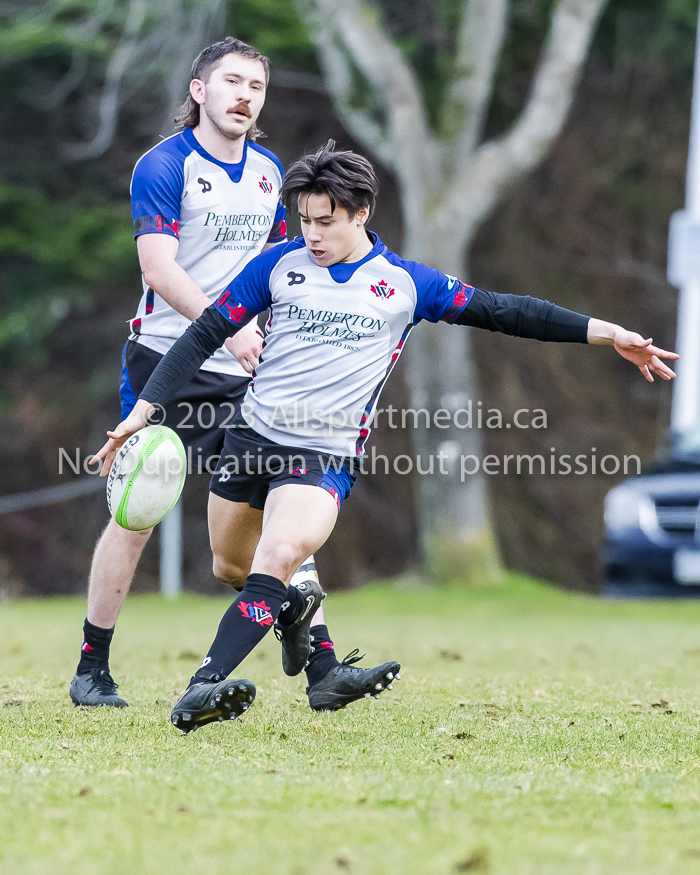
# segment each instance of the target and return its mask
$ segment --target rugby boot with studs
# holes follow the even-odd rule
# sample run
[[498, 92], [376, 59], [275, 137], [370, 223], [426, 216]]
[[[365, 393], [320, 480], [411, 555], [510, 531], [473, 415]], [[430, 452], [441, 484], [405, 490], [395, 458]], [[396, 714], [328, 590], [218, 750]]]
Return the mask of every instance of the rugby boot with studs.
[[118, 686], [111, 676], [108, 668], [93, 667], [88, 673], [76, 674], [72, 679], [69, 692], [70, 697], [76, 706], [87, 706], [91, 707], [106, 706], [121, 708], [128, 707], [128, 703], [116, 693]]
[[391, 660], [373, 668], [363, 668], [356, 665], [363, 657], [357, 655], [359, 650], [355, 649], [336, 666], [329, 671], [322, 679], [306, 690], [311, 708], [316, 711], [333, 711], [342, 709], [348, 704], [362, 698], [379, 697], [383, 690], [392, 688], [392, 682], [400, 679], [400, 664]]
[[253, 683], [246, 679], [229, 679], [214, 683], [201, 683], [190, 686], [177, 702], [171, 713], [171, 723], [185, 734], [209, 723], [235, 719], [245, 713], [255, 699], [256, 689]]
[[301, 582], [292, 584], [301, 594], [305, 602], [305, 606], [300, 616], [290, 625], [284, 626], [277, 622], [274, 627], [275, 634], [282, 645], [282, 664], [285, 674], [289, 676], [295, 676], [301, 673], [307, 663], [311, 650], [311, 641], [310, 630], [312, 620], [326, 595], [317, 580], [309, 579]]

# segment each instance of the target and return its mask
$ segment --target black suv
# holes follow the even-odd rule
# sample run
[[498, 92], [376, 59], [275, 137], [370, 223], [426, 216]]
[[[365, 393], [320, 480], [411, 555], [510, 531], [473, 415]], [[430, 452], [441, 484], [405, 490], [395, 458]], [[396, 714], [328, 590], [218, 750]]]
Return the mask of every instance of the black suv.
[[628, 479], [610, 491], [605, 498], [605, 538], [600, 551], [600, 558], [605, 570], [603, 594], [612, 597], [700, 597], [700, 453], [694, 443], [687, 440], [674, 448], [674, 457], [665, 463], [654, 465], [642, 475]]

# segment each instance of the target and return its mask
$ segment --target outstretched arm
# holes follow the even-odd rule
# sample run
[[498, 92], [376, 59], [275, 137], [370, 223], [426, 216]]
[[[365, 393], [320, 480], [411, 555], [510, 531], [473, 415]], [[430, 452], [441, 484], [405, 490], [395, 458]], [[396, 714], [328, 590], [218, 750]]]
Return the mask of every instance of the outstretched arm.
[[627, 330], [618, 325], [600, 320], [591, 318], [588, 325], [588, 343], [599, 345], [612, 345], [619, 354], [637, 366], [648, 381], [653, 382], [653, 372], [666, 381], [675, 377], [674, 371], [663, 362], [662, 358], [677, 360], [679, 355], [673, 352], [669, 352], [652, 345], [652, 338], [644, 339], [641, 335]]
[[653, 346], [651, 338], [645, 340], [641, 335], [627, 330], [618, 325], [582, 315], [542, 300], [528, 296], [500, 294], [480, 289], [474, 289], [467, 304], [455, 319], [455, 323], [548, 342], [572, 342], [613, 345], [620, 355], [637, 365], [647, 380], [653, 382], [652, 372], [667, 381], [676, 375], [661, 359], [678, 359], [679, 355]]

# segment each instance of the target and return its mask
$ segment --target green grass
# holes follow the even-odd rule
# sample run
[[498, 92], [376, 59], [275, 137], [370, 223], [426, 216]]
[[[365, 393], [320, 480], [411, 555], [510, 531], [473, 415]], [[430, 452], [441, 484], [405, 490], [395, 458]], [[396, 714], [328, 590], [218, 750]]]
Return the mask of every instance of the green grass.
[[156, 597], [132, 598], [126, 605], [113, 648], [113, 670], [131, 707], [125, 711], [74, 709], [66, 693], [74, 669], [84, 609], [83, 600], [21, 601], [0, 604], [0, 872], [15, 875], [123, 875], [127, 873], [270, 873], [284, 875], [452, 873], [631, 873], [700, 873], [700, 686], [700, 602], [612, 603], [559, 592], [516, 578], [504, 588], [479, 591], [405, 590], [385, 585], [327, 599], [327, 612], [340, 657], [356, 645], [374, 662], [395, 657], [403, 663], [402, 680], [379, 700], [361, 701], [336, 714], [313, 714], [306, 705], [302, 679], [285, 679], [279, 665], [279, 644], [270, 636], [239, 670], [258, 684], [257, 702], [241, 720], [180, 736], [168, 722], [170, 706], [206, 650], [227, 600], [187, 597], [170, 604]]

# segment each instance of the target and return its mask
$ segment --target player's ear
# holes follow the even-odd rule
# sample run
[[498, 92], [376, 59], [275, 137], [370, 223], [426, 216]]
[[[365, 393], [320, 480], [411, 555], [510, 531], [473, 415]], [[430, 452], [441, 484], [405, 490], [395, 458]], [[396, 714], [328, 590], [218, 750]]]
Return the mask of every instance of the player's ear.
[[204, 81], [197, 79], [192, 79], [189, 86], [190, 93], [194, 101], [200, 105], [203, 105], [205, 101], [204, 86]]
[[367, 223], [369, 215], [369, 206], [362, 206], [357, 212], [355, 217], [358, 224], [363, 225]]

